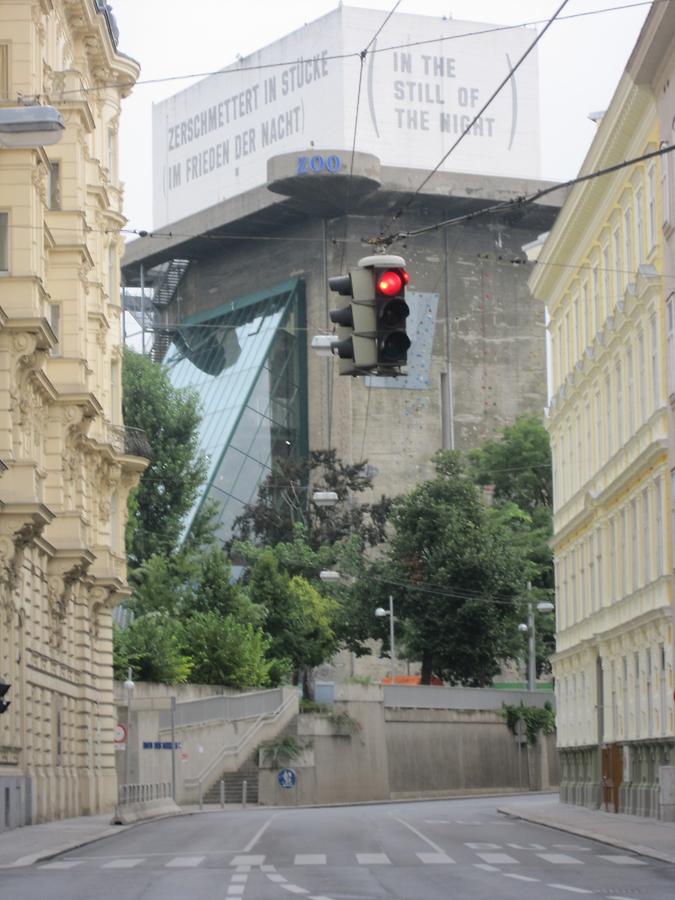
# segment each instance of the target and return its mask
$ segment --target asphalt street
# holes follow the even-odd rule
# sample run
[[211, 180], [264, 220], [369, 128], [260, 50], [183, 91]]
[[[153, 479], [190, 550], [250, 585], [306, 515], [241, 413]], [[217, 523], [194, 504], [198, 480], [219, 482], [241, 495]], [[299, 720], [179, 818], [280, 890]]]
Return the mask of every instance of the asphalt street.
[[252, 809], [233, 812], [210, 812], [152, 822], [36, 865], [0, 872], [1, 900], [216, 900], [278, 900], [294, 894], [312, 900], [466, 900], [536, 900], [584, 895], [605, 900], [672, 900], [675, 895], [675, 867], [551, 829], [501, 816], [496, 810], [498, 799], [476, 799], [308, 809]]

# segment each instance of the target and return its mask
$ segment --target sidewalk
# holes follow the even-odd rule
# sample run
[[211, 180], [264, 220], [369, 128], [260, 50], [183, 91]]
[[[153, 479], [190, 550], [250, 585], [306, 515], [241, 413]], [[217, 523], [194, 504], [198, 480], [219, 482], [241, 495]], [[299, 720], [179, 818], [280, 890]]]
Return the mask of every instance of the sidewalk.
[[568, 833], [598, 841], [605, 844], [675, 865], [675, 823], [667, 823], [652, 819], [629, 815], [615, 814], [562, 803], [555, 799], [549, 798], [545, 800], [519, 803], [515, 802], [498, 806], [498, 812], [532, 823], [551, 827]]
[[0, 832], [0, 869], [30, 865], [38, 861], [48, 859], [59, 854], [124, 831], [133, 826], [114, 826], [110, 825], [111, 813], [72, 818]]

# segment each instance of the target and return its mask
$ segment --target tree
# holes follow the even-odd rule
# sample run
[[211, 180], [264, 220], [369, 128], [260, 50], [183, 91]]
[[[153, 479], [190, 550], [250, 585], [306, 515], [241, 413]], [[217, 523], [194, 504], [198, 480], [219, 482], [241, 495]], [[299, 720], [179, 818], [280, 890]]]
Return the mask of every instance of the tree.
[[520, 587], [517, 560], [510, 551], [506, 533], [488, 516], [477, 491], [455, 452], [440, 452], [435, 456], [436, 476], [394, 502], [391, 519], [394, 530], [386, 558], [372, 564], [358, 583], [362, 598], [372, 610], [377, 605], [386, 606], [387, 594], [394, 593], [397, 620], [409, 657], [422, 660], [422, 683], [429, 684], [432, 674], [452, 683], [480, 686], [490, 683], [508, 650], [508, 637], [516, 627], [516, 600]]
[[128, 667], [132, 667], [135, 679], [142, 681], [178, 684], [187, 682], [192, 668], [192, 661], [184, 651], [185, 640], [181, 623], [165, 612], [157, 611], [137, 617], [125, 628], [114, 627], [114, 673], [118, 680], [126, 679]]
[[270, 670], [273, 662], [266, 656], [271, 641], [264, 636], [261, 630], [236, 620], [232, 615], [221, 616], [215, 611], [198, 612], [188, 619], [185, 626], [185, 638], [192, 662], [191, 680], [196, 683], [226, 685], [242, 689], [267, 687], [270, 683]]
[[[365, 461], [350, 466], [338, 459], [334, 450], [310, 452], [308, 457], [300, 459], [283, 459], [275, 462], [270, 473], [260, 486], [255, 503], [249, 504], [235, 522], [235, 540], [247, 541], [251, 539], [264, 546], [293, 542], [296, 525], [303, 525], [306, 544], [315, 551], [326, 545], [332, 545], [352, 534], [359, 534], [366, 545], [374, 546], [384, 540], [386, 516], [390, 501], [383, 497], [374, 504], [359, 504], [354, 502], [357, 495], [371, 488], [373, 477]], [[338, 504], [323, 508], [311, 499], [314, 491], [334, 491], [338, 497]]]
[[177, 546], [186, 515], [195, 501], [198, 489], [206, 474], [205, 463], [197, 453], [200, 416], [196, 394], [172, 387], [166, 369], [125, 347], [122, 373], [123, 393], [123, 413], [126, 426], [145, 429], [152, 449], [153, 457], [129, 505], [129, 523], [127, 529], [127, 552], [130, 565], [134, 568], [155, 553], [170, 555]]
[[[511, 549], [519, 558], [524, 581], [532, 584], [531, 601], [535, 603], [554, 600], [554, 574], [553, 555], [549, 543], [552, 533], [552, 480], [550, 447], [548, 435], [540, 419], [530, 416], [517, 418], [512, 426], [506, 427], [500, 437], [469, 453], [469, 463], [472, 474], [477, 483], [494, 485], [493, 506], [489, 513], [499, 525], [509, 533]], [[537, 655], [537, 669], [539, 673], [550, 670], [549, 658], [555, 647], [555, 624], [553, 615], [536, 613]], [[524, 655], [525, 645], [520, 641], [520, 655]], [[523, 603], [522, 614], [527, 612]]]

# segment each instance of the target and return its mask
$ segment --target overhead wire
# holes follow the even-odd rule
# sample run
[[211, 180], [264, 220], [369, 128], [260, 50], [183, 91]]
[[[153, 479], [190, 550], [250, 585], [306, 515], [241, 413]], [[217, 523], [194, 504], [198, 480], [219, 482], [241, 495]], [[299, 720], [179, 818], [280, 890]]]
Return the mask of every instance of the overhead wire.
[[502, 80], [450, 147], [444, 154], [436, 165], [425, 177], [391, 218], [390, 223], [385, 227], [385, 231], [409, 209], [415, 199], [430, 180], [469, 133], [474, 126], [512, 78], [515, 73], [527, 59], [570, 0], [563, 0], [542, 29]]
[[[234, 75], [244, 72], [253, 72], [292, 66], [304, 61], [297, 58], [278, 62], [244, 65], [233, 63], [229, 66], [213, 70], [200, 71], [133, 80], [103, 82], [97, 86], [74, 88], [58, 92], [59, 98], [77, 94], [87, 94], [108, 88], [132, 88], [207, 77]], [[382, 53], [474, 37], [545, 24], [548, 19], [535, 19], [508, 25], [496, 25], [487, 28], [421, 40], [404, 42], [371, 49], [370, 53]], [[587, 10], [557, 17], [560, 22], [664, 3], [673, 2], [673, 0], [637, 0], [630, 3], [613, 5], [596, 10]], [[335, 61], [360, 58], [360, 51], [347, 51], [347, 52], [322, 56], [327, 61]], [[46, 95], [23, 95], [23, 99], [32, 98], [38, 100]], [[13, 100], [6, 93], [2, 100]]]

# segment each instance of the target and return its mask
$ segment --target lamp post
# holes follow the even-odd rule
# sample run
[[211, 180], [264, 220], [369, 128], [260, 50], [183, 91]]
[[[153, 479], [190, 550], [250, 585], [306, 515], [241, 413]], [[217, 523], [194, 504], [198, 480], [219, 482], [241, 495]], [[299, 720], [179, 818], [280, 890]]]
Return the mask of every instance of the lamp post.
[[387, 611], [382, 607], [378, 607], [375, 611], [375, 617], [382, 618], [389, 616], [390, 646], [390, 654], [392, 674], [392, 684], [395, 684], [396, 670], [396, 658], [394, 632], [394, 614], [393, 595], [389, 594], [389, 610]]
[[[518, 627], [521, 632], [526, 632], [528, 636], [528, 663], [527, 686], [528, 691], [536, 691], [536, 631], [534, 611], [534, 606], [532, 600], [528, 598], [527, 605], [528, 611], [527, 624], [520, 624]], [[546, 601], [542, 601], [535, 606], [539, 612], [549, 612], [554, 609], [554, 605]], [[531, 582], [527, 581], [528, 597], [531, 593], [532, 587]]]
[[130, 766], [131, 744], [131, 703], [135, 686], [132, 677], [132, 668], [129, 666], [127, 680], [123, 683], [127, 693], [127, 740], [125, 764], [125, 781], [128, 789], [130, 782]]

